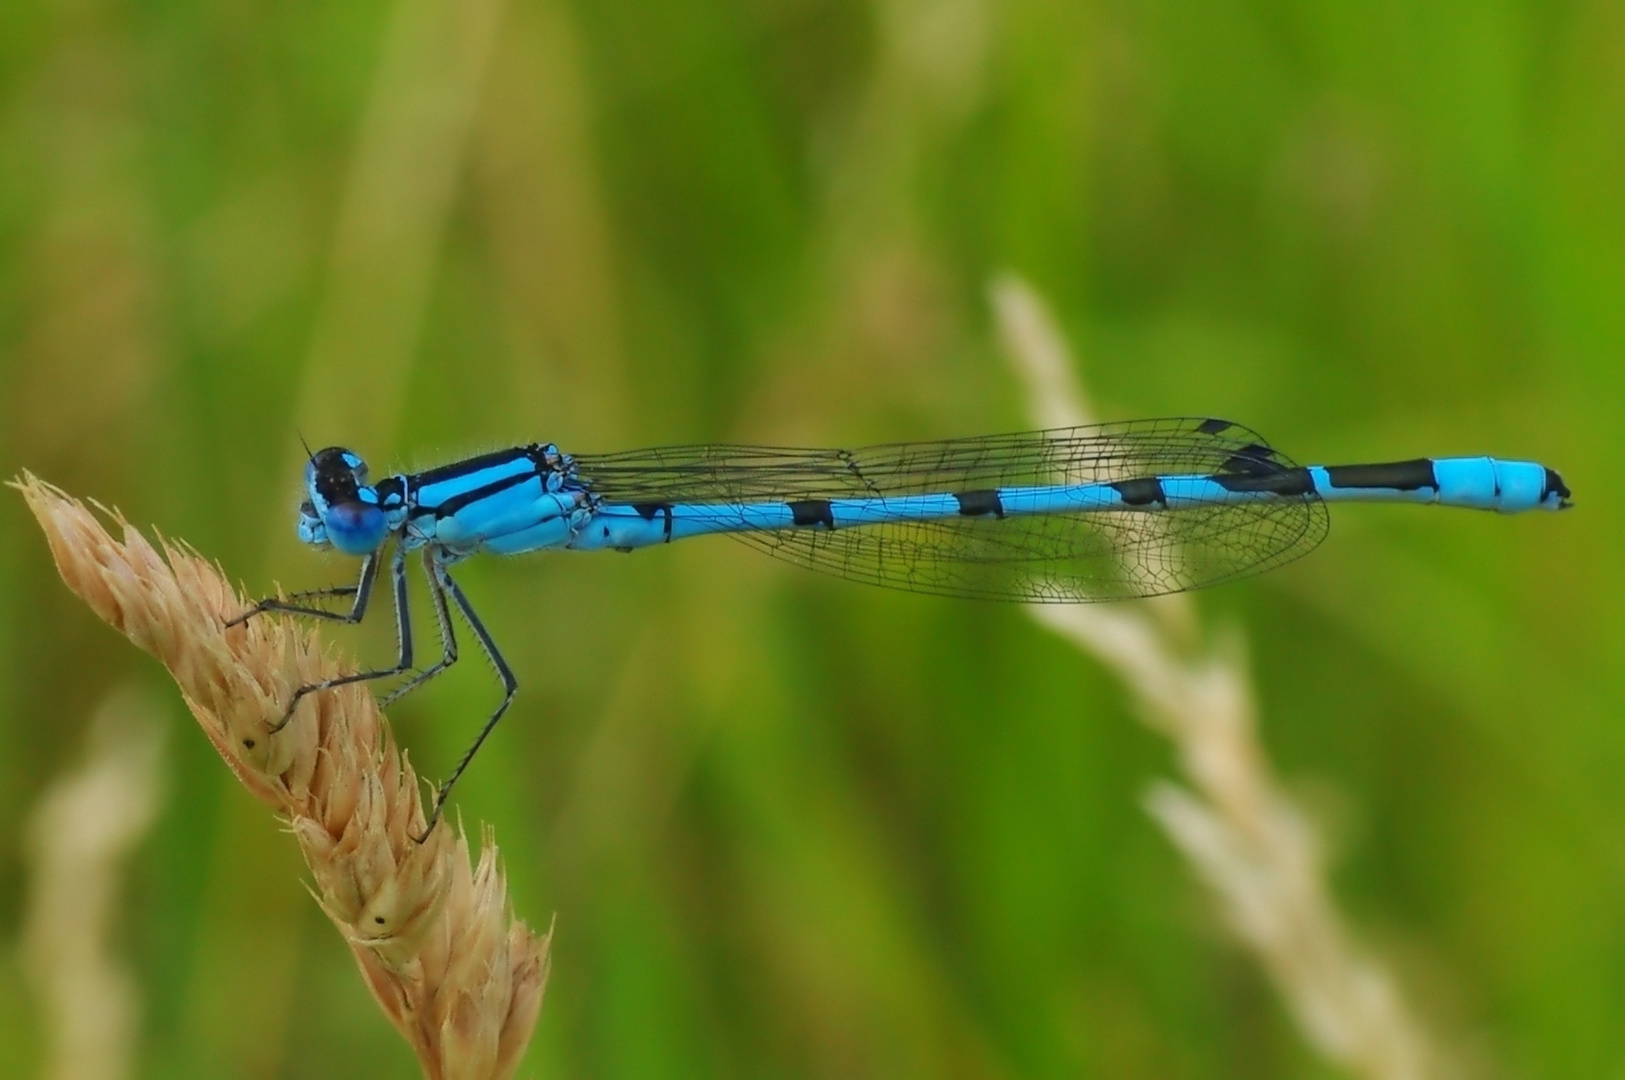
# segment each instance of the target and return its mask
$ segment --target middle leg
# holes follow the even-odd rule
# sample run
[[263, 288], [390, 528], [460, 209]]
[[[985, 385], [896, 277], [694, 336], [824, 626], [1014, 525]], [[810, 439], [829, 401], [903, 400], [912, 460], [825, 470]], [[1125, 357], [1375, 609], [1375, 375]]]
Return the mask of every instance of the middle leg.
[[[433, 808], [423, 835], [417, 838], [420, 843], [426, 839], [437, 823], [451, 791], [511, 703], [518, 687], [517, 679], [464, 593], [438, 559], [431, 557], [429, 562], [433, 572], [435, 591], [450, 595], [475, 636], [482, 649], [495, 668], [504, 687], [504, 697], [495, 710], [488, 718], [471, 745], [444, 783], [439, 786]], [[445, 602], [443, 596], [439, 603], [443, 609]]]
[[458, 661], [459, 657], [454, 626], [450, 616], [444, 591], [437, 573], [433, 549], [424, 550], [424, 571], [428, 580], [440, 637], [443, 647], [443, 656], [439, 661], [415, 675], [386, 695], [380, 702], [380, 708], [384, 709], [410, 692], [443, 672]]

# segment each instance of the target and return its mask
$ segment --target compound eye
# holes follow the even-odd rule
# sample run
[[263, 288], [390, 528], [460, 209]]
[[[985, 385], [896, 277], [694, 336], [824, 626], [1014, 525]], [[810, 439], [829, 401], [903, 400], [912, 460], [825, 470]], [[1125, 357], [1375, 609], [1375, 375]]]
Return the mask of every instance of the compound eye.
[[337, 549], [350, 555], [364, 555], [375, 551], [383, 541], [388, 530], [387, 515], [376, 505], [355, 501], [347, 501], [329, 507], [324, 519], [328, 538]]

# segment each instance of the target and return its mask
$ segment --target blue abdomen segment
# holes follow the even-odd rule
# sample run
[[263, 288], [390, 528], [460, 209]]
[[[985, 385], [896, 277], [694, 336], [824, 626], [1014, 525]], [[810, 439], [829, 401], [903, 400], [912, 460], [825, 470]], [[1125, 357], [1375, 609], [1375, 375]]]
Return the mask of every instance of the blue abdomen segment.
[[1312, 466], [1259, 472], [1167, 475], [1107, 483], [989, 488], [951, 493], [744, 503], [701, 503], [601, 504], [567, 546], [579, 550], [631, 550], [701, 535], [810, 528], [838, 529], [969, 516], [1013, 517], [1082, 515], [1115, 512], [1163, 512], [1288, 500], [1307, 500], [1429, 503], [1510, 513], [1566, 507], [1568, 491], [1557, 474], [1536, 463], [1474, 457], [1349, 466]]
[[1564, 509], [1568, 504], [1569, 491], [1557, 473], [1537, 463], [1481, 457], [1425, 459], [1376, 465], [1308, 467], [1318, 496], [1328, 501], [1418, 502], [1515, 514], [1536, 509]]

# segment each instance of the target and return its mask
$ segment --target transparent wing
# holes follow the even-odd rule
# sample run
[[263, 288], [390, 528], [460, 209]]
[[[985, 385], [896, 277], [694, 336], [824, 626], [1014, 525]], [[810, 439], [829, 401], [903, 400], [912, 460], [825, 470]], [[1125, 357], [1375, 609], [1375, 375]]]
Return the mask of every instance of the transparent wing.
[[[1328, 532], [1326, 509], [1314, 495], [1168, 511], [998, 517], [982, 515], [826, 529], [791, 529], [730, 534], [770, 555], [852, 580], [923, 593], [1003, 600], [1072, 602], [1142, 597], [1199, 588], [1272, 569], [1311, 550]], [[668, 447], [575, 458], [578, 475], [588, 488], [609, 502], [713, 504], [724, 519], [736, 504], [925, 494], [1032, 485], [1107, 483], [1166, 475], [1222, 473], [1258, 475], [1297, 467], [1248, 428], [1218, 419], [1174, 418], [941, 441], [891, 444], [848, 450], [815, 450], [727, 445]]]

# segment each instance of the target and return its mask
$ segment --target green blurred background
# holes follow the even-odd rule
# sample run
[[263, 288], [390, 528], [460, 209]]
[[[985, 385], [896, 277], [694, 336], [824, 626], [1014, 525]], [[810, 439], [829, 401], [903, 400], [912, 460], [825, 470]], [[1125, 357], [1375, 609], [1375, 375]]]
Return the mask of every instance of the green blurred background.
[[[1485, 451], [1561, 467], [1580, 505], [1562, 518], [1509, 519], [1406, 508], [1340, 507], [1324, 548], [1280, 573], [1201, 596], [1209, 620], [1245, 627], [1269, 751], [1328, 834], [1338, 900], [1441, 1041], [1484, 1077], [1625, 1077], [1625, 627], [1611, 466], [1625, 451], [1625, 10], [1615, 3], [936, 0], [722, 2], [7, 0], [0, 21], [0, 474], [26, 469], [192, 543], [256, 593], [330, 583], [354, 568], [295, 543], [299, 439], [354, 446], [380, 471], [541, 438], [584, 451], [703, 439], [840, 445], [1027, 427], [986, 297], [992, 274], [1018, 272], [1053, 305], [1104, 418], [1211, 413], [1251, 423], [1300, 460], [1364, 460]], [[1166, 745], [1137, 724], [1113, 677], [1013, 608], [897, 595], [803, 573], [721, 540], [634, 555], [476, 561], [460, 575], [524, 683], [511, 714], [457, 792], [462, 819], [495, 826], [521, 916], [557, 926], [553, 977], [525, 1077], [1331, 1077], [1139, 799], [1176, 766]], [[0, 497], [0, 1004], [0, 1076], [33, 1076], [45, 1049], [16, 943], [29, 881], [23, 825], [49, 781], [78, 761], [88, 718], [117, 686], [148, 685], [168, 716], [167, 798], [124, 883], [115, 943], [138, 984], [143, 1078], [413, 1076], [415, 1068], [304, 888], [294, 845], [228, 776], [157, 668], [66, 593], [19, 498]], [[393, 711], [415, 763], [443, 775], [497, 695], [475, 659]], [[388, 620], [336, 638], [372, 657], [388, 655]]]

